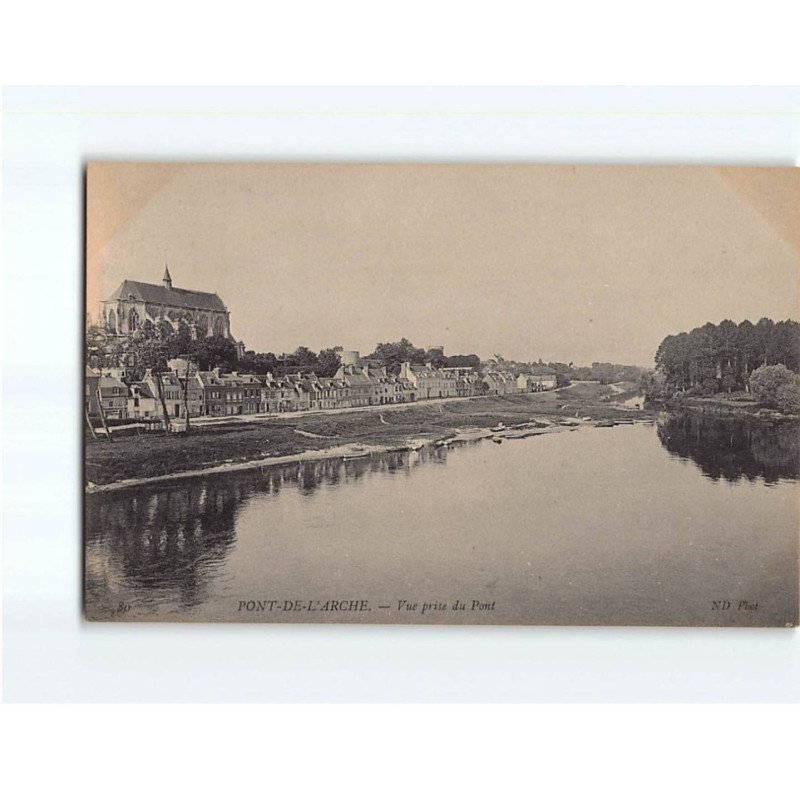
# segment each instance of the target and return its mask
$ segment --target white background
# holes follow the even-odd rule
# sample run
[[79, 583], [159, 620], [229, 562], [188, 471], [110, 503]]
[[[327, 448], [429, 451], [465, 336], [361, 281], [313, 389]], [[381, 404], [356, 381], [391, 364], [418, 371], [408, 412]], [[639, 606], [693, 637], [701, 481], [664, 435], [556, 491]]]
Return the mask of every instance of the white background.
[[83, 165], [89, 159], [262, 160], [525, 161], [541, 163], [659, 163], [793, 165], [800, 154], [800, 91], [786, 88], [652, 89], [646, 87], [597, 89], [253, 88], [232, 89], [188, 88], [7, 89], [4, 96], [4, 450], [5, 537], [4, 552], [4, 678], [6, 699], [21, 701], [800, 701], [800, 640], [794, 630], [587, 629], [237, 625], [87, 624], [80, 616], [81, 556], [80, 507]]
[[[74, 792], [130, 797], [426, 797], [778, 797], [795, 795], [797, 706], [508, 706], [247, 706], [243, 705], [0, 706], [0, 781], [11, 797], [57, 797]], [[361, 0], [228, 1], [220, 6], [177, 0], [110, 5], [106, 0], [31, 0], [5, 4], [0, 32], [0, 79], [7, 84], [200, 85], [410, 85], [641, 84], [800, 84], [797, 39], [800, 5], [786, 0], [762, 0], [756, 5], [717, 0], [538, 2], [534, 0], [407, 0], [402, 5]], [[75, 238], [74, 164], [60, 164], [64, 219], [47, 217], [44, 198], [57, 184], [50, 165], [28, 189], [32, 216], [41, 207], [41, 227], [26, 237], [36, 258], [10, 260], [21, 251], [8, 208], [4, 213], [4, 311], [29, 309], [24, 330], [3, 323], [5, 389], [23, 376], [14, 351], [30, 339], [36, 352], [51, 348], [45, 368], [62, 383], [33, 381], [16, 393], [2, 427], [11, 444], [3, 453], [6, 530], [18, 530], [4, 569], [13, 611], [9, 614], [12, 653], [27, 633], [20, 604], [33, 604], [25, 662], [16, 657], [14, 679], [28, 667], [39, 697], [67, 696], [80, 669], [123, 696], [133, 672], [138, 689], [163, 679], [181, 652], [183, 670], [167, 684], [188, 683], [187, 693], [212, 700], [215, 688], [241, 680], [249, 653], [233, 640], [188, 644], [182, 637], [161, 652], [125, 640], [87, 632], [78, 625], [75, 487], [77, 418], [60, 404], [68, 397], [79, 403], [75, 369], [81, 328], [71, 287], [80, 253], [59, 247], [44, 265], [41, 239], [59, 227]], [[374, 630], [372, 655], [359, 667], [370, 640], [351, 648], [351, 630], [328, 629], [344, 650], [337, 663], [323, 637], [320, 648], [281, 647], [287, 631], [257, 629], [247, 634], [271, 649], [250, 664], [250, 685], [275, 688], [273, 662], [298, 669], [290, 682], [335, 693], [337, 675], [353, 686], [345, 661], [385, 696], [402, 681], [419, 688], [430, 671], [445, 690], [451, 682], [473, 701], [468, 683], [487, 685], [486, 663], [510, 685], [542, 696], [595, 687], [597, 700], [628, 683], [653, 699], [695, 695], [707, 699], [765, 694], [796, 697], [799, 680], [794, 635], [775, 637], [770, 632], [496, 631], [511, 647], [485, 639], [474, 665], [454, 643], [469, 631], [414, 631], [407, 649]], [[772, 90], [783, 113], [764, 118], [755, 136], [745, 115], [699, 121], [676, 119], [661, 140], [662, 120], [637, 136], [631, 119], [605, 137], [577, 132], [587, 119], [550, 138], [576, 160], [604, 146], [609, 159], [797, 163], [797, 90]], [[40, 559], [37, 571], [23, 559], [23, 502], [31, 481], [37, 485], [24, 530], [34, 537], [26, 553]], [[160, 151], [186, 154], [193, 135], [180, 139], [167, 129]], [[730, 88], [707, 95], [710, 106], [744, 96], [749, 93]], [[42, 120], [36, 151], [47, 164], [49, 122]], [[207, 143], [214, 156], [244, 135], [238, 123], [232, 138]], [[48, 336], [34, 324], [37, 300], [50, 316]], [[317, 136], [326, 158], [338, 156], [323, 127]], [[491, 150], [500, 122], [474, 144]], [[39, 465], [24, 460], [35, 447], [52, 457]], [[45, 418], [24, 411], [45, 406], [39, 392], [51, 393]], [[447, 143], [450, 132], [443, 123], [430, 145]], [[261, 158], [274, 144], [268, 135], [256, 143]], [[111, 153], [118, 141], [103, 134], [99, 146]], [[639, 90], [658, 106], [662, 89]], [[602, 103], [606, 89], [580, 95]], [[46, 279], [26, 277], [31, 262]], [[218, 673], [207, 667], [215, 658], [225, 662]], [[369, 132], [360, 141], [381, 151]], [[65, 151], [84, 156], [75, 140]], [[408, 651], [412, 672], [401, 672]]]

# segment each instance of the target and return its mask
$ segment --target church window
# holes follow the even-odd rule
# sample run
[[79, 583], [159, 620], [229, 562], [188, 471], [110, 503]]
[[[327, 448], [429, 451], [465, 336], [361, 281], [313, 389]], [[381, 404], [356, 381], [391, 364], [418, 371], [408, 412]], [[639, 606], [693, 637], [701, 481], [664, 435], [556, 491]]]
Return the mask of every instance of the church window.
[[139, 318], [138, 313], [135, 308], [130, 310], [128, 318], [128, 326], [129, 332], [133, 332], [137, 330], [139, 326]]
[[116, 333], [117, 331], [116, 317], [115, 313], [112, 308], [108, 313], [108, 327], [111, 332]]

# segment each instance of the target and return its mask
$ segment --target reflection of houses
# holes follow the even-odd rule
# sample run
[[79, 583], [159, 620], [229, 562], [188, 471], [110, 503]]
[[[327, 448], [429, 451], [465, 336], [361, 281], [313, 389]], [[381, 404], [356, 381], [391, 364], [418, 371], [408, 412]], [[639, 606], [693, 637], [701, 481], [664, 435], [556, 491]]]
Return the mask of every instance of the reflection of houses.
[[101, 305], [101, 321], [110, 333], [123, 336], [133, 333], [147, 323], [157, 326], [164, 325], [170, 330], [176, 331], [181, 323], [187, 324], [194, 337], [220, 336], [228, 339], [236, 345], [240, 358], [244, 351], [244, 345], [232, 336], [230, 328], [230, 315], [224, 303], [217, 294], [173, 287], [169, 271], [166, 267], [161, 285], [153, 284], [126, 279]]
[[[190, 607], [203, 599], [208, 584], [235, 538], [235, 519], [237, 511], [253, 490], [250, 480], [211, 481], [148, 492], [144, 495], [122, 493], [113, 497], [88, 497], [86, 509], [87, 561], [87, 590], [90, 594], [102, 588], [104, 583], [118, 581], [120, 585], [105, 586], [100, 595], [108, 595], [108, 589], [143, 586], [164, 591], [162, 601], [183, 608]], [[110, 562], [115, 565], [111, 572], [105, 567]]]
[[517, 387], [520, 391], [527, 392], [534, 392], [545, 391], [555, 389], [557, 384], [555, 375], [546, 374], [542, 375], [520, 374], [517, 379]]

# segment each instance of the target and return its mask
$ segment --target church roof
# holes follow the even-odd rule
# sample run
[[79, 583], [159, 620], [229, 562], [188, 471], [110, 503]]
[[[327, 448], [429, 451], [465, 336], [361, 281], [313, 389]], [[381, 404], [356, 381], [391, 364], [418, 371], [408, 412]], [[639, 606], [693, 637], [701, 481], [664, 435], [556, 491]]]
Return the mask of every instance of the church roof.
[[124, 300], [134, 300], [190, 309], [198, 309], [206, 311], [226, 312], [227, 310], [223, 302], [216, 293], [212, 293], [175, 288], [168, 288], [162, 285], [153, 284], [129, 280], [125, 280], [119, 287], [108, 299], [109, 301]]

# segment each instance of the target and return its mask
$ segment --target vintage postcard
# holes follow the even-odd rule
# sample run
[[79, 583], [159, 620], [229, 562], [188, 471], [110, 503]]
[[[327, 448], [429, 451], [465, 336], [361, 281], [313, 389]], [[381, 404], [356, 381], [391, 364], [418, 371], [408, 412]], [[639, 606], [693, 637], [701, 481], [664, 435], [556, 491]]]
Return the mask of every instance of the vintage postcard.
[[754, 168], [426, 164], [96, 163], [86, 170], [85, 497], [84, 607], [92, 621], [727, 626], [797, 626], [800, 447], [800, 327], [798, 320], [800, 174], [796, 168]]

